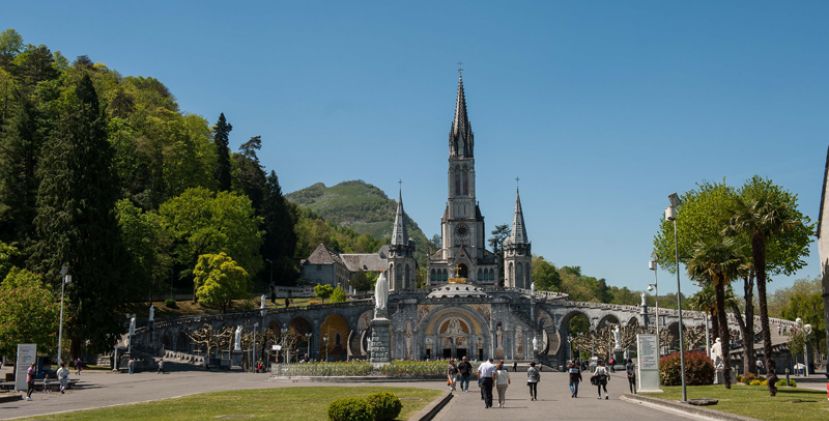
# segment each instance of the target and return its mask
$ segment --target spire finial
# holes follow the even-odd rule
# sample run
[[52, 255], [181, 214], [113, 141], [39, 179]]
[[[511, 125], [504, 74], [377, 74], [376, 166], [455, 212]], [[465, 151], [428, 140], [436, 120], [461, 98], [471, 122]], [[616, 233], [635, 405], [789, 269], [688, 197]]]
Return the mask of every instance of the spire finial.
[[519, 187], [520, 177], [516, 177], [515, 179], [516, 185], [516, 191], [519, 191]]
[[463, 63], [460, 61], [458, 61], [457, 65], [458, 71], [458, 75], [459, 79], [462, 79], [463, 73]]

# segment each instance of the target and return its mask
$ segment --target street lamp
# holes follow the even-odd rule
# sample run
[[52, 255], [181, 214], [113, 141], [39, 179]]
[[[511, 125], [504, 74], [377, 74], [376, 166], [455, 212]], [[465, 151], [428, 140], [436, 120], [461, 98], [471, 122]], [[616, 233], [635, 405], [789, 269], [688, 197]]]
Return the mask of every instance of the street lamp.
[[682, 299], [681, 295], [680, 274], [678, 246], [677, 222], [676, 219], [677, 208], [681, 203], [679, 197], [676, 193], [672, 193], [668, 197], [670, 201], [670, 205], [665, 210], [665, 219], [673, 222], [674, 234], [675, 256], [677, 280], [677, 305], [679, 320], [678, 338], [679, 342], [680, 367], [682, 391], [682, 402], [687, 401], [687, 394], [685, 374], [685, 368], [683, 328]]
[[310, 354], [311, 346], [311, 342], [312, 332], [308, 332], [304, 334], [307, 344], [307, 353], [306, 360], [311, 358], [311, 352]]
[[661, 355], [661, 347], [659, 347], [660, 323], [658, 301], [658, 277], [657, 273], [658, 265], [655, 253], [649, 263], [649, 269], [654, 272], [655, 280], [654, 284], [649, 284], [647, 290], [654, 293], [655, 301], [655, 319], [657, 342], [658, 355], [662, 356]]
[[57, 360], [58, 366], [62, 361], [62, 333], [64, 314], [64, 293], [66, 284], [71, 283], [72, 277], [69, 273], [69, 268], [68, 264], [64, 264], [60, 270], [61, 278], [61, 292], [60, 305], [59, 328], [58, 348], [57, 353]]
[[325, 358], [325, 360], [323, 361], [327, 362], [328, 360], [328, 341], [329, 339], [327, 335], [323, 337], [324, 346], [325, 354], [324, 352]]
[[258, 321], [257, 323], [254, 323], [253, 328], [253, 341], [252, 360], [252, 364], [254, 368], [254, 373], [256, 372], [257, 362], [257, 358], [256, 352], [257, 350], [256, 333], [258, 329], [259, 325]]

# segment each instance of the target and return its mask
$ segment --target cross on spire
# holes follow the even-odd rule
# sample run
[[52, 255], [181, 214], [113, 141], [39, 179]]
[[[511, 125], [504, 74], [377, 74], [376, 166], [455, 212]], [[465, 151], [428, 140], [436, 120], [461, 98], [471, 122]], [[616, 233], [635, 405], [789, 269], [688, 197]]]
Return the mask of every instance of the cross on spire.
[[457, 63], [458, 68], [458, 72], [459, 78], [462, 78], [463, 74], [463, 62], [459, 61]]

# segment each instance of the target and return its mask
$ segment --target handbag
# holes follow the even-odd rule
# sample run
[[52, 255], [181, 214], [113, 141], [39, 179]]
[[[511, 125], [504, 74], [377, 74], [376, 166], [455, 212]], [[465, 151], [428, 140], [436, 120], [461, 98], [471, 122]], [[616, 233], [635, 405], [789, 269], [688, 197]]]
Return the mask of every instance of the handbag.
[[598, 385], [598, 376], [596, 375], [592, 375], [590, 378], [590, 380], [591, 384], [595, 386]]

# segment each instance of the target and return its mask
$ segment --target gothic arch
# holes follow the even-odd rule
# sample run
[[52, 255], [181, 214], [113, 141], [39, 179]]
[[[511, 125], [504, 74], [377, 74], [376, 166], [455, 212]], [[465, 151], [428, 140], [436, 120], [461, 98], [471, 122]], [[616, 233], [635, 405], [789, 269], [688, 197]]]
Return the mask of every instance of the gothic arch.
[[325, 318], [320, 327], [320, 351], [319, 355], [326, 359], [327, 352], [327, 360], [332, 361], [345, 360], [347, 355], [347, 341], [351, 330], [345, 317], [336, 313], [332, 313]]

